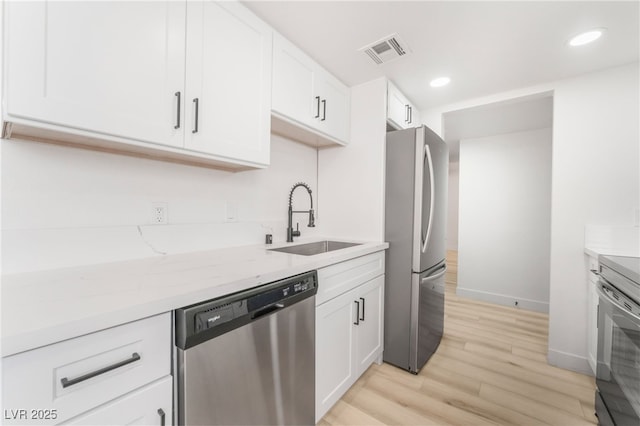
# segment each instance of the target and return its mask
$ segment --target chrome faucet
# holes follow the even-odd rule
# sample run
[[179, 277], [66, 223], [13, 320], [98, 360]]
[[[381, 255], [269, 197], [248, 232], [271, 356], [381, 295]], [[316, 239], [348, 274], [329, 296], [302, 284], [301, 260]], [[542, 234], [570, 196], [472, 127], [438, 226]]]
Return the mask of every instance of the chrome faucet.
[[[296, 225], [296, 230], [293, 230], [292, 223], [292, 219], [293, 213], [309, 213], [309, 220], [308, 227], [315, 227], [315, 220], [314, 216], [313, 203], [312, 192], [309, 186], [306, 183], [300, 182], [294, 185], [291, 190], [289, 195], [288, 212], [287, 242], [293, 242], [293, 237], [297, 237], [301, 235], [298, 226], [298, 222]], [[306, 188], [310, 198], [310, 210], [296, 211], [292, 211], [292, 199], [295, 188], [302, 187]]]

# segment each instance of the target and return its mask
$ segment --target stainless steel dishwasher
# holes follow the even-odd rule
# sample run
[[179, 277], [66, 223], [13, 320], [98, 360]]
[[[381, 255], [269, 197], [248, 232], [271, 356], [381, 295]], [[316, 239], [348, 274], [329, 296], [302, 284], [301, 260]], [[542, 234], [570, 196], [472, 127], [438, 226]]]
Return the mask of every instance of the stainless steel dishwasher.
[[315, 295], [317, 291], [317, 273], [312, 271], [235, 294], [175, 310], [175, 335], [177, 350], [177, 420], [180, 425], [218, 425], [313, 424], [315, 405]]

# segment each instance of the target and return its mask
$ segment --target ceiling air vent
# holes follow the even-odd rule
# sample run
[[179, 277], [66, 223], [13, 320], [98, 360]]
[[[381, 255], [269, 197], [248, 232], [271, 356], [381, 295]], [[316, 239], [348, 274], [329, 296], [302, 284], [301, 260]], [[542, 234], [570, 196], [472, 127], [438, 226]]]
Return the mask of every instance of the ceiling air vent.
[[359, 49], [357, 50], [362, 51], [366, 54], [378, 65], [384, 63], [394, 60], [411, 52], [406, 44], [397, 33], [395, 33]]

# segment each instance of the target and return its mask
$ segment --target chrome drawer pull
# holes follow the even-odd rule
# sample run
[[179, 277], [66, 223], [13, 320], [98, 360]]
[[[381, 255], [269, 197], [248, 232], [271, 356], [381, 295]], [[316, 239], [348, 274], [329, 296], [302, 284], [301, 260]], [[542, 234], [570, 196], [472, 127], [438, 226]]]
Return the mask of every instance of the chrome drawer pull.
[[175, 127], [174, 125], [174, 129], [179, 129], [181, 125], [180, 123], [181, 115], [181, 92], [179, 91], [174, 94], [177, 98], [177, 121]]
[[134, 352], [130, 358], [100, 369], [78, 377], [73, 379], [69, 379], [65, 377], [61, 379], [61, 384], [64, 389], [68, 387], [113, 370], [142, 359], [138, 353]]
[[161, 408], [157, 410], [157, 412], [160, 417], [160, 426], [165, 426], [165, 421], [166, 415], [163, 409], [162, 410]]

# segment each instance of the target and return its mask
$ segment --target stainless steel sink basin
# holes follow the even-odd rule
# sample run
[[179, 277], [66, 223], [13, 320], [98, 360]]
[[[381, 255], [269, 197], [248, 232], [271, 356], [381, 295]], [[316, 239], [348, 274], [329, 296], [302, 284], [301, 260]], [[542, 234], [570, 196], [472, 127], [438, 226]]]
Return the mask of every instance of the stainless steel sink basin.
[[358, 243], [354, 243], [334, 241], [321, 241], [317, 242], [277, 248], [269, 249], [268, 250], [300, 255], [309, 256], [328, 252], [358, 245], [361, 245]]

